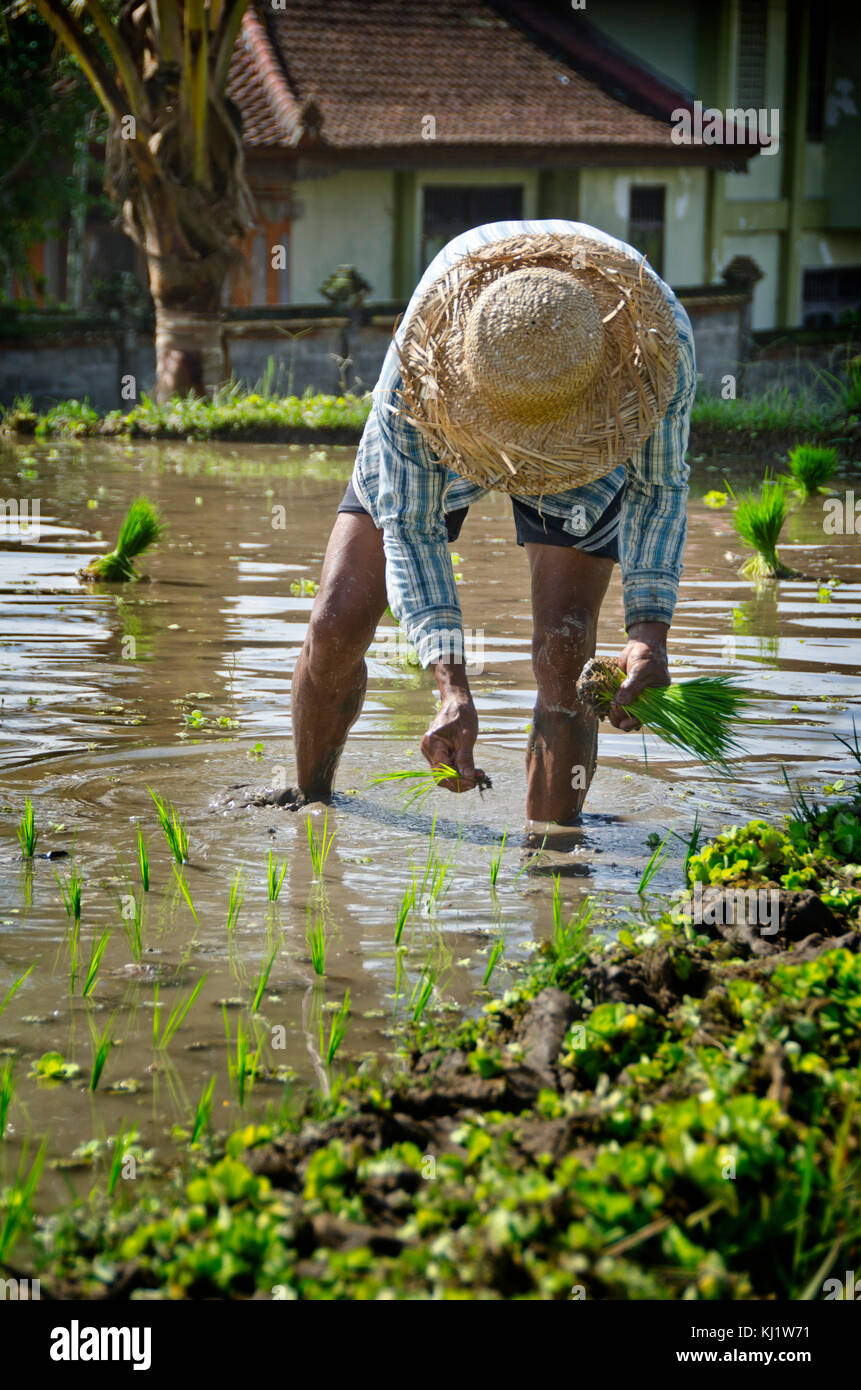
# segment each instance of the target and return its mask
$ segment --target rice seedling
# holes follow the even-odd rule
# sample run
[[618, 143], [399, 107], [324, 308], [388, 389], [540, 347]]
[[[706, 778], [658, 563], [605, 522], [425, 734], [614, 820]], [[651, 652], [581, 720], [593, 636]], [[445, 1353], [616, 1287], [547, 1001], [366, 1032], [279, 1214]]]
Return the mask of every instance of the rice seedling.
[[140, 496], [132, 501], [120, 529], [116, 546], [113, 551], [93, 559], [85, 569], [79, 572], [79, 576], [83, 581], [108, 582], [125, 582], [137, 580], [141, 577], [134, 564], [134, 560], [159, 540], [163, 533], [163, 525], [157, 510], [146, 497]]
[[14, 1076], [14, 1057], [8, 1057], [0, 1073], [0, 1144], [4, 1141], [6, 1129], [8, 1112], [17, 1086], [17, 1082]]
[[405, 926], [410, 912], [415, 905], [415, 881], [412, 885], [405, 890], [397, 913], [394, 936], [395, 947], [399, 947]]
[[35, 818], [32, 801], [28, 795], [25, 801], [25, 808], [17, 827], [17, 835], [22, 854], [25, 859], [32, 859], [39, 836], [35, 823]]
[[810, 444], [799, 444], [789, 451], [788, 460], [791, 478], [796, 489], [806, 498], [815, 497], [821, 490], [828, 490], [828, 486], [837, 468], [838, 458], [836, 448]]
[[245, 893], [245, 886], [241, 868], [237, 870], [234, 880], [230, 885], [227, 921], [227, 930], [229, 935], [236, 927]]
[[268, 958], [263, 961], [260, 973], [254, 983], [254, 992], [251, 1007], [252, 1014], [257, 1013], [267, 986], [270, 973], [281, 944], [280, 936], [276, 941]]
[[439, 976], [439, 967], [433, 962], [429, 960], [426, 964], [412, 991], [411, 999], [413, 1024], [417, 1024], [421, 1018], [434, 993]]
[[114, 1044], [114, 1033], [116, 1013], [109, 1020], [103, 1032], [98, 1035], [91, 1022], [91, 1038], [93, 1049], [93, 1056], [90, 1079], [88, 1089], [92, 1092], [96, 1091], [109, 1055]]
[[450, 860], [442, 860], [437, 851], [432, 837], [426, 858], [423, 879], [420, 887], [416, 887], [415, 872], [413, 872], [414, 902], [420, 903], [423, 911], [427, 913], [433, 912], [437, 905], [441, 903], [446, 891], [446, 883], [450, 866]]
[[319, 1025], [320, 1053], [328, 1067], [333, 1062], [342, 1043], [347, 1030], [350, 1016], [350, 992], [348, 988], [342, 1003], [338, 1010], [333, 1013], [331, 1017], [328, 1040], [325, 1040], [322, 1014], [321, 1012]]
[[137, 1141], [139, 1136], [136, 1126], [132, 1125], [127, 1131], [123, 1125], [114, 1140], [108, 1176], [107, 1193], [109, 1197], [113, 1195], [130, 1150]]
[[554, 882], [554, 902], [553, 925], [551, 936], [551, 951], [557, 963], [565, 963], [584, 950], [587, 929], [594, 912], [592, 900], [588, 896], [583, 902], [578, 913], [563, 923], [561, 911], [557, 906], [559, 899], [557, 887], [559, 881], [557, 876]]
[[214, 1074], [202, 1091], [195, 1112], [190, 1141], [192, 1145], [198, 1142], [203, 1131], [210, 1128], [214, 1088], [216, 1079]]
[[196, 923], [200, 923], [188, 887], [178, 863], [174, 863], [172, 867], [180, 891]]
[[312, 923], [310, 907], [307, 914], [308, 922], [306, 933], [306, 939], [314, 971], [317, 976], [324, 977], [326, 972], [327, 938], [324, 921], [322, 915], [318, 915]]
[[31, 965], [13, 984], [2, 999], [0, 999], [0, 1017], [2, 1015], [11, 1000], [31, 973], [36, 966]]
[[163, 1051], [167, 1049], [174, 1035], [185, 1019], [200, 992], [207, 977], [204, 973], [198, 980], [187, 996], [177, 1000], [162, 1028], [161, 1023], [161, 1007], [159, 997], [159, 984], [155, 983], [154, 990], [153, 1044], [155, 1051]]
[[[445, 764], [424, 769], [399, 770], [384, 774], [372, 779], [370, 785], [394, 785], [403, 789], [398, 794], [403, 806], [406, 810], [416, 804], [422, 804], [440, 783], [450, 779], [459, 783], [460, 775], [457, 770]], [[493, 787], [489, 777], [482, 773], [477, 776], [476, 784], [480, 792]]]
[[144, 839], [142, 827], [138, 824], [137, 831], [137, 847], [138, 861], [142, 890], [148, 893], [150, 886], [150, 867], [148, 849], [148, 843]]
[[694, 823], [689, 836], [681, 836], [675, 831], [671, 832], [686, 846], [686, 851], [683, 868], [684, 881], [687, 881], [687, 872], [690, 861], [699, 849], [703, 831], [699, 816], [698, 809], [695, 813]]
[[188, 861], [188, 842], [187, 833], [179, 816], [172, 803], [166, 801], [149, 787], [146, 787], [155, 805], [158, 818], [168, 846], [176, 862], [181, 865]]
[[493, 944], [490, 951], [488, 959], [488, 964], [483, 979], [484, 987], [488, 986], [496, 965], [503, 954], [505, 945], [504, 938], [500, 936]]
[[502, 839], [495, 854], [492, 856], [489, 871], [489, 879], [491, 888], [495, 888], [501, 868], [503, 853], [507, 837], [507, 827], [503, 834]]
[[99, 937], [94, 937], [91, 946], [90, 959], [87, 968], [84, 985], [82, 991], [82, 997], [87, 997], [91, 992], [96, 982], [104, 953], [113, 931], [113, 926], [108, 925]]
[[242, 1108], [256, 1078], [263, 1041], [258, 1042], [256, 1049], [252, 1051], [249, 1044], [249, 1035], [239, 1017], [234, 1050], [231, 1054], [231, 1041], [229, 1021], [226, 1008], [222, 1007], [228, 1051], [228, 1069], [231, 1081], [235, 1087], [237, 1102]]
[[268, 859], [267, 875], [268, 889], [268, 900], [272, 902], [277, 901], [286, 871], [287, 863], [286, 859], [279, 865], [273, 852], [270, 848]]
[[14, 1243], [25, 1227], [29, 1225], [32, 1214], [32, 1201], [41, 1176], [47, 1144], [47, 1135], [43, 1140], [26, 1176], [25, 1168], [28, 1149], [26, 1141], [20, 1158], [16, 1176], [12, 1184], [0, 1193], [0, 1264], [4, 1263]]
[[74, 865], [69, 872], [68, 879], [64, 881], [58, 871], [55, 871], [55, 876], [60, 887], [67, 916], [74, 922], [80, 922], [83, 880]]
[[754, 581], [791, 577], [793, 572], [781, 563], [777, 550], [777, 545], [786, 516], [787, 502], [785, 484], [766, 475], [757, 493], [749, 490], [737, 498], [730, 488], [735, 504], [733, 524], [740, 537], [755, 550], [754, 554], [738, 571]]
[[653, 851], [640, 879], [637, 890], [639, 895], [644, 894], [655, 876], [659, 871], [667, 857], [669, 852], [666, 847], [670, 838], [669, 834]]
[[314, 877], [318, 879], [322, 877], [328, 855], [331, 849], [336, 830], [327, 835], [328, 827], [328, 809], [325, 813], [321, 834], [318, 838], [313, 828], [311, 817], [306, 818], [306, 829], [311, 863]]
[[[732, 684], [732, 676], [722, 675], [695, 678], [664, 687], [646, 688], [624, 708], [626, 713], [639, 720], [643, 727], [671, 746], [691, 754], [705, 764], [713, 764], [725, 771], [729, 771], [729, 758], [743, 754], [744, 749], [734, 734], [747, 693]], [[581, 700], [592, 705], [601, 719], [606, 716], [625, 677], [617, 663], [594, 657], [585, 666], [578, 681], [577, 692]]]

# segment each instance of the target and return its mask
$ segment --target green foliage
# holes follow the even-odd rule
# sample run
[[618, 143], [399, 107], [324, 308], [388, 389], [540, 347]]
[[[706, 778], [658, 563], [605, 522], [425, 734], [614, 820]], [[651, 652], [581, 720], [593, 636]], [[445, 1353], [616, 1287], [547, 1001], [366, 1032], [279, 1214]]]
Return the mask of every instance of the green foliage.
[[[371, 407], [370, 396], [340, 395], [264, 396], [257, 392], [248, 393], [240, 384], [235, 383], [218, 389], [211, 398], [177, 397], [160, 404], [144, 393], [129, 412], [114, 411], [103, 417], [86, 402], [62, 402], [37, 417], [34, 430], [37, 438], [102, 436], [141, 439], [167, 438], [188, 439], [235, 439], [248, 434], [260, 439], [283, 437], [285, 431], [313, 437], [313, 431], [351, 429], [358, 435], [364, 427]], [[9, 423], [14, 423], [15, 405], [8, 413]]]
[[[84, 129], [88, 115], [101, 109], [74, 60], [59, 52], [48, 26], [31, 13], [14, 14], [6, 6], [0, 24], [0, 101], [7, 137], [0, 142], [0, 281], [13, 274], [19, 277], [24, 295], [41, 294], [42, 284], [29, 265], [28, 252], [33, 244], [45, 238], [54, 224], [65, 224], [72, 210], [80, 206], [105, 206], [104, 199], [92, 199], [68, 171], [76, 156], [76, 139]], [[94, 163], [87, 156], [84, 167], [88, 177], [94, 172]], [[101, 122], [92, 132], [96, 139]]]

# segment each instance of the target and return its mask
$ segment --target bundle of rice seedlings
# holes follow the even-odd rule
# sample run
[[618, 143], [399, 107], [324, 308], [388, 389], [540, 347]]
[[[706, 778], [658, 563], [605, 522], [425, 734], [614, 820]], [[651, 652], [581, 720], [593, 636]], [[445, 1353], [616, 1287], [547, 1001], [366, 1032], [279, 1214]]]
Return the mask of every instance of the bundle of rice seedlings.
[[[461, 778], [457, 770], [447, 765], [441, 765], [424, 769], [392, 771], [372, 779], [370, 786], [393, 783], [403, 787], [400, 797], [405, 809], [417, 803], [422, 803], [441, 782], [451, 779], [457, 782]], [[476, 769], [476, 784], [480, 793], [492, 787], [491, 778]]]
[[107, 554], [95, 558], [78, 576], [84, 581], [109, 582], [124, 582], [139, 580], [141, 576], [134, 565], [134, 559], [159, 540], [163, 533], [163, 524], [157, 511], [147, 498], [141, 496], [133, 500], [122, 524], [115, 549]]
[[733, 521], [734, 526], [741, 538], [757, 551], [738, 572], [754, 580], [792, 577], [794, 572], [783, 565], [777, 552], [777, 545], [786, 515], [786, 492], [784, 484], [766, 475], [757, 494], [750, 490], [737, 498]]
[[[743, 754], [745, 750], [735, 736], [734, 728], [740, 721], [745, 692], [732, 685], [732, 678], [726, 675], [694, 678], [665, 687], [647, 688], [622, 708], [641, 723], [645, 729], [672, 746], [691, 754], [705, 764], [712, 764], [729, 772], [729, 758]], [[593, 707], [600, 718], [606, 717], [626, 676], [617, 663], [600, 658], [593, 658], [586, 663], [577, 684], [578, 697]]]
[[789, 468], [796, 489], [808, 498], [816, 496], [820, 490], [826, 490], [836, 470], [838, 460], [836, 448], [809, 444], [798, 444], [790, 451], [788, 457]]

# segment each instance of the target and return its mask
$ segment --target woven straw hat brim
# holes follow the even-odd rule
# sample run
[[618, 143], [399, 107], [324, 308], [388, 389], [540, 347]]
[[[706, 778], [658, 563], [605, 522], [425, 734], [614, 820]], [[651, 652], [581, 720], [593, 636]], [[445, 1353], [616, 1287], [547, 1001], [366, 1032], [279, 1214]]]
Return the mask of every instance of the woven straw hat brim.
[[[519, 235], [489, 244], [461, 259], [428, 288], [406, 323], [400, 348], [403, 415], [420, 430], [441, 462], [482, 487], [527, 495], [550, 494], [587, 483], [612, 471], [653, 433], [675, 391], [678, 362], [678, 336], [672, 309], [657, 282], [640, 261], [590, 237], [544, 233]], [[603, 350], [593, 380], [582, 397], [551, 417], [530, 421], [508, 415], [483, 395], [469, 370], [464, 340], [469, 310], [483, 290], [500, 276], [537, 265], [567, 272], [592, 294], [603, 321]]]

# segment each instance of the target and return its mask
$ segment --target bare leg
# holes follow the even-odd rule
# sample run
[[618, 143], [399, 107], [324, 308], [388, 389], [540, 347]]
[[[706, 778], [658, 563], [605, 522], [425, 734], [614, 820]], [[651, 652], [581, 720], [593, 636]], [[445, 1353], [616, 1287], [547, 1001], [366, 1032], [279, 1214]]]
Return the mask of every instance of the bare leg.
[[612, 560], [594, 557], [572, 548], [527, 543], [526, 550], [532, 573], [533, 636], [533, 664], [538, 690], [527, 753], [527, 817], [532, 820], [570, 824], [578, 817], [595, 769], [597, 753], [597, 721], [593, 713], [576, 699], [576, 682], [586, 660], [594, 654], [598, 614], [612, 573]]
[[342, 512], [337, 516], [327, 548], [318, 592], [312, 611], [304, 645], [295, 669], [292, 690], [292, 718], [299, 788], [305, 800], [327, 799], [331, 792], [335, 773], [349, 730], [361, 711], [366, 687], [367, 671], [364, 658], [386, 606], [385, 567], [382, 536], [368, 515]]

